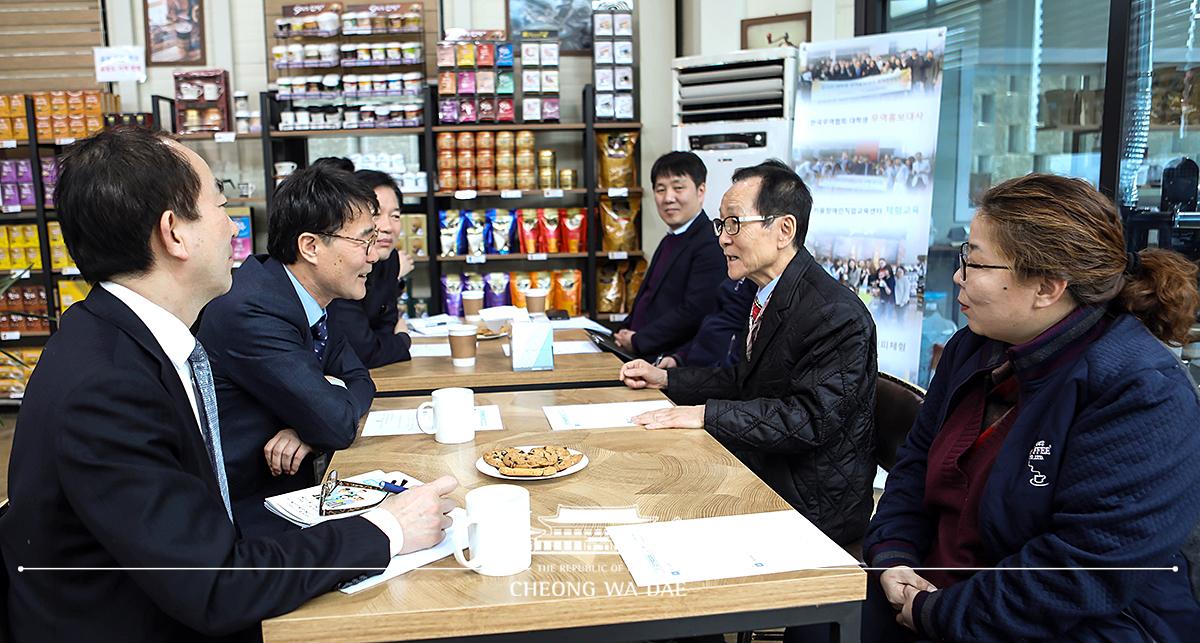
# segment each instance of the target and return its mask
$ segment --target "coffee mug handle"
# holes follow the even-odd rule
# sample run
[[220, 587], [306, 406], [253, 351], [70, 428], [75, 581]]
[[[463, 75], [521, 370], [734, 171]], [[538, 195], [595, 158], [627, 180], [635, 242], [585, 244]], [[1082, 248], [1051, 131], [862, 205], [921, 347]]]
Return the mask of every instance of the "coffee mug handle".
[[416, 423], [418, 427], [423, 433], [431, 435], [436, 434], [436, 415], [434, 425], [427, 430], [425, 426], [421, 424], [422, 412], [427, 408], [434, 412], [434, 407], [432, 401], [426, 401], [419, 405], [416, 411]]
[[464, 552], [469, 546], [469, 537], [471, 528], [478, 526], [478, 521], [469, 517], [464, 519], [461, 525], [462, 542], [455, 542], [454, 556], [457, 561], [465, 567], [473, 570], [477, 570], [482, 567], [482, 562], [476, 556], [470, 560], [466, 558]]

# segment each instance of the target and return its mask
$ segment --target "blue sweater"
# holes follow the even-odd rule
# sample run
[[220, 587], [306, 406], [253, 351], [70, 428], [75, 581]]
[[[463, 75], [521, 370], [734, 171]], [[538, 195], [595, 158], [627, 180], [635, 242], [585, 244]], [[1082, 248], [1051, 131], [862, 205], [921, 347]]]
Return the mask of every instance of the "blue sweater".
[[[1133, 317], [1122, 313], [1081, 355], [1050, 373], [1019, 374], [1019, 412], [988, 477], [979, 516], [982, 545], [990, 565], [1003, 568], [1060, 567], [1180, 567], [1178, 571], [982, 571], [957, 584], [917, 597], [915, 618], [923, 634], [935, 640], [958, 641], [990, 640], [1179, 641], [1200, 635], [1200, 609], [1189, 586], [1190, 565], [1183, 551], [1200, 517], [1200, 396], [1180, 362]], [[934, 536], [935, 519], [924, 508], [927, 453], [962, 383], [979, 370], [994, 364], [1002, 345], [963, 328], [949, 342], [917, 420], [899, 453], [863, 545], [872, 566], [919, 565]]]

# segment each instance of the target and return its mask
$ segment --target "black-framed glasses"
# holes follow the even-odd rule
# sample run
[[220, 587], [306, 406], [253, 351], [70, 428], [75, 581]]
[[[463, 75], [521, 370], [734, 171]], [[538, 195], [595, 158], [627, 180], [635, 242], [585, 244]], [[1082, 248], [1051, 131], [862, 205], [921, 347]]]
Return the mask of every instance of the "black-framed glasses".
[[960, 245], [958, 257], [959, 268], [961, 277], [965, 282], [967, 278], [967, 268], [978, 269], [986, 269], [1011, 270], [1012, 268], [1008, 266], [981, 264], [968, 262], [969, 242], [965, 242]]
[[369, 254], [374, 244], [378, 241], [379, 235], [378, 230], [374, 230], [366, 240], [360, 238], [352, 237], [330, 233], [317, 233], [323, 236], [337, 238], [350, 241], [360, 245], [365, 245], [364, 251]]
[[774, 218], [773, 216], [754, 215], [754, 216], [729, 217], [714, 219], [712, 222], [714, 229], [715, 235], [721, 235], [723, 230], [731, 236], [737, 235], [740, 231], [742, 223], [750, 223], [759, 222], [764, 224]]
[[[336, 515], [369, 509], [381, 504], [391, 493], [380, 486], [339, 479], [337, 470], [330, 470], [322, 484], [318, 498], [319, 508], [319, 515], [324, 516]], [[408, 482], [401, 482], [401, 487]]]

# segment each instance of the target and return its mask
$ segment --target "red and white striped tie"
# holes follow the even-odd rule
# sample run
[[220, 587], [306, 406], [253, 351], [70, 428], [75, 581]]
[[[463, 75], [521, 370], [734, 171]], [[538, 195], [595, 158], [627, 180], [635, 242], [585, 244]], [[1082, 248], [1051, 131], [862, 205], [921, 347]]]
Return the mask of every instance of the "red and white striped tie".
[[755, 298], [752, 305], [751, 313], [746, 341], [746, 355], [747, 361], [749, 361], [752, 347], [756, 337], [759, 327], [760, 318], [764, 308], [759, 303], [758, 299]]

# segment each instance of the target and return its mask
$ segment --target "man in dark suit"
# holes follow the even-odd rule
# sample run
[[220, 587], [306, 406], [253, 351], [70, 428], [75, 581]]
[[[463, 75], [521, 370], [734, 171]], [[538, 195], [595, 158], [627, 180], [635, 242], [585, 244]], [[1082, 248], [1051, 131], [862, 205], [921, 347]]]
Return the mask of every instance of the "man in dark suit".
[[719, 286], [717, 308], [704, 318], [692, 340], [669, 355], [663, 356], [654, 366], [665, 369], [678, 366], [731, 367], [742, 360], [748, 319], [758, 286], [748, 279], [735, 280], [726, 279]]
[[413, 270], [413, 260], [406, 253], [395, 249], [394, 241], [399, 226], [403, 225], [399, 202], [399, 190], [390, 175], [374, 170], [358, 170], [354, 177], [374, 191], [380, 207], [375, 222], [380, 235], [375, 245], [378, 258], [367, 279], [365, 296], [359, 301], [340, 299], [333, 300], [327, 308], [330, 332], [343, 334], [367, 369], [410, 359], [411, 339], [400, 319], [397, 303], [401, 290], [401, 279]]
[[724, 264], [720, 248], [703, 208], [707, 172], [702, 160], [692, 152], [671, 152], [659, 158], [652, 167], [651, 174], [658, 213], [668, 228], [668, 232], [655, 250], [646, 276], [633, 302], [630, 315], [615, 336], [615, 341], [628, 352], [654, 360], [682, 346], [694, 336], [702, 319], [715, 309], [717, 287], [724, 278]]
[[198, 337], [210, 353], [220, 407], [224, 450], [235, 517], [245, 533], [257, 536], [295, 527], [264, 508], [263, 499], [313, 485], [315, 457], [348, 447], [354, 441], [360, 417], [368, 411], [375, 389], [369, 374], [342, 333], [329, 333], [325, 309], [334, 298], [361, 300], [376, 255], [373, 248], [377, 235], [372, 218], [379, 208], [374, 193], [349, 173], [327, 164], [316, 164], [289, 177], [275, 192], [269, 217], [268, 254], [249, 257], [234, 273], [232, 290], [212, 302], [203, 312]]
[[714, 436], [790, 504], [840, 545], [862, 539], [872, 508], [872, 482], [875, 474], [873, 412], [877, 368], [875, 325], [859, 298], [824, 271], [803, 246], [812, 204], [810, 192], [797, 175], [777, 160], [738, 170], [722, 201], [721, 242], [732, 279], [747, 278], [759, 286], [749, 319], [745, 351], [747, 358], [732, 368], [676, 368], [665, 371], [638, 359], [623, 365], [620, 378], [631, 388], [662, 388], [679, 407], [646, 413], [633, 419], [649, 428], [704, 428]]
[[213, 388], [205, 351], [188, 330], [204, 304], [230, 288], [232, 226], [219, 185], [200, 156], [160, 134], [133, 128], [114, 128], [77, 144], [63, 161], [56, 196], [65, 241], [84, 278], [95, 285], [87, 299], [67, 309], [30, 380], [16, 426], [8, 484], [11, 505], [0, 521], [0, 551], [9, 574], [6, 601], [10, 641], [153, 641], [256, 640], [260, 620], [286, 612], [366, 570], [384, 567], [392, 554], [424, 548], [440, 541], [452, 503], [439, 497], [457, 487], [449, 476], [389, 499], [363, 516], [334, 521], [274, 538], [242, 539], [230, 516]]

